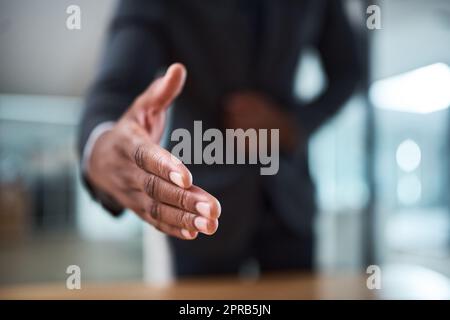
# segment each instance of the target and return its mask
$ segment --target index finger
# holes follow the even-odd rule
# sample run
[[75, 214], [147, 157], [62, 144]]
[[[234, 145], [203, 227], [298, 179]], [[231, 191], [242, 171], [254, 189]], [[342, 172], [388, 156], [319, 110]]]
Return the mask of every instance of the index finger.
[[132, 151], [132, 158], [136, 165], [141, 169], [147, 172], [155, 175], [167, 181], [169, 181], [180, 187], [185, 189], [191, 187], [192, 183], [192, 175], [185, 165], [177, 158], [168, 151], [156, 144], [148, 142], [146, 143], [141, 143], [136, 145]]

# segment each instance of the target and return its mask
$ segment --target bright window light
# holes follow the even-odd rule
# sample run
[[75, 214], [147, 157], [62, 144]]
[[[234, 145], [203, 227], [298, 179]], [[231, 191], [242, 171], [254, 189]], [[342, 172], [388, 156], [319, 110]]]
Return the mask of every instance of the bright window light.
[[374, 105], [378, 108], [398, 111], [402, 112], [419, 113], [423, 114], [445, 109], [450, 107], [450, 67], [444, 63], [436, 63], [412, 71], [375, 82], [370, 89], [370, 97]]

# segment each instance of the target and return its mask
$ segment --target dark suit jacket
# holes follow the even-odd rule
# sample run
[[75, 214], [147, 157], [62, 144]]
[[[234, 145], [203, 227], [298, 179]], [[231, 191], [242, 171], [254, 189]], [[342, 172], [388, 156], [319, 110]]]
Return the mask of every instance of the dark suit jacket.
[[[155, 77], [158, 72], [173, 62], [183, 62], [189, 71], [186, 87], [173, 108], [171, 127], [192, 129], [194, 120], [203, 120], [203, 128], [221, 128], [221, 110], [224, 97], [235, 91], [254, 90], [267, 94], [288, 111], [294, 114], [303, 133], [309, 135], [338, 110], [351, 93], [357, 80], [357, 60], [352, 33], [339, 0], [261, 0], [261, 24], [257, 31], [245, 8], [246, 0], [129, 0], [120, 2], [111, 27], [99, 74], [87, 97], [86, 108], [81, 124], [79, 146], [81, 151], [93, 127], [102, 122], [118, 119], [135, 98]], [[307, 145], [300, 145], [297, 154], [281, 156], [279, 173], [274, 176], [259, 176], [259, 169], [246, 166], [190, 166], [196, 183], [218, 197], [222, 204], [223, 213], [215, 244], [220, 240], [223, 246], [230, 248], [241, 243], [257, 221], [263, 197], [269, 197], [272, 208], [295, 232], [306, 234], [311, 233], [315, 196], [307, 165]], [[302, 105], [294, 98], [293, 85], [296, 68], [302, 49], [311, 46], [319, 51], [328, 81], [328, 88], [316, 101], [308, 105]]]

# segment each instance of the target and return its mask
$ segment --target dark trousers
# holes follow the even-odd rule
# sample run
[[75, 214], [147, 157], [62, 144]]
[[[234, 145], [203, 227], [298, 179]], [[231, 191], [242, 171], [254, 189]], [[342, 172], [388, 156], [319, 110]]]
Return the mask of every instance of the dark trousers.
[[173, 253], [175, 265], [175, 273], [177, 277], [194, 276], [221, 275], [238, 275], [249, 261], [256, 262], [261, 273], [269, 272], [292, 271], [311, 271], [313, 267], [313, 253], [314, 241], [312, 233], [307, 235], [296, 235], [272, 210], [268, 210], [261, 214], [258, 224], [246, 242], [231, 255], [212, 254], [205, 257], [196, 256], [194, 259], [187, 251], [173, 245]]

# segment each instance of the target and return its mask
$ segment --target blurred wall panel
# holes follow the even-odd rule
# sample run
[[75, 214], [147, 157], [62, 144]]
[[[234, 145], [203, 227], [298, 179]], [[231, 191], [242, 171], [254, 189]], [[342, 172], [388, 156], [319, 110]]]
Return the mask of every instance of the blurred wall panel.
[[450, 63], [450, 1], [446, 0], [377, 0], [382, 9], [382, 29], [373, 32], [372, 73], [373, 79], [381, 79], [438, 62]]
[[[24, 0], [0, 0], [0, 93], [42, 94], [51, 95], [64, 95], [75, 96], [82, 95], [95, 71], [99, 54], [99, 50], [102, 46], [105, 32], [110, 15], [115, 5], [116, 0], [42, 0], [38, 1]], [[81, 9], [81, 30], [67, 30], [66, 25], [67, 16], [66, 10], [69, 5], [78, 5]]]

